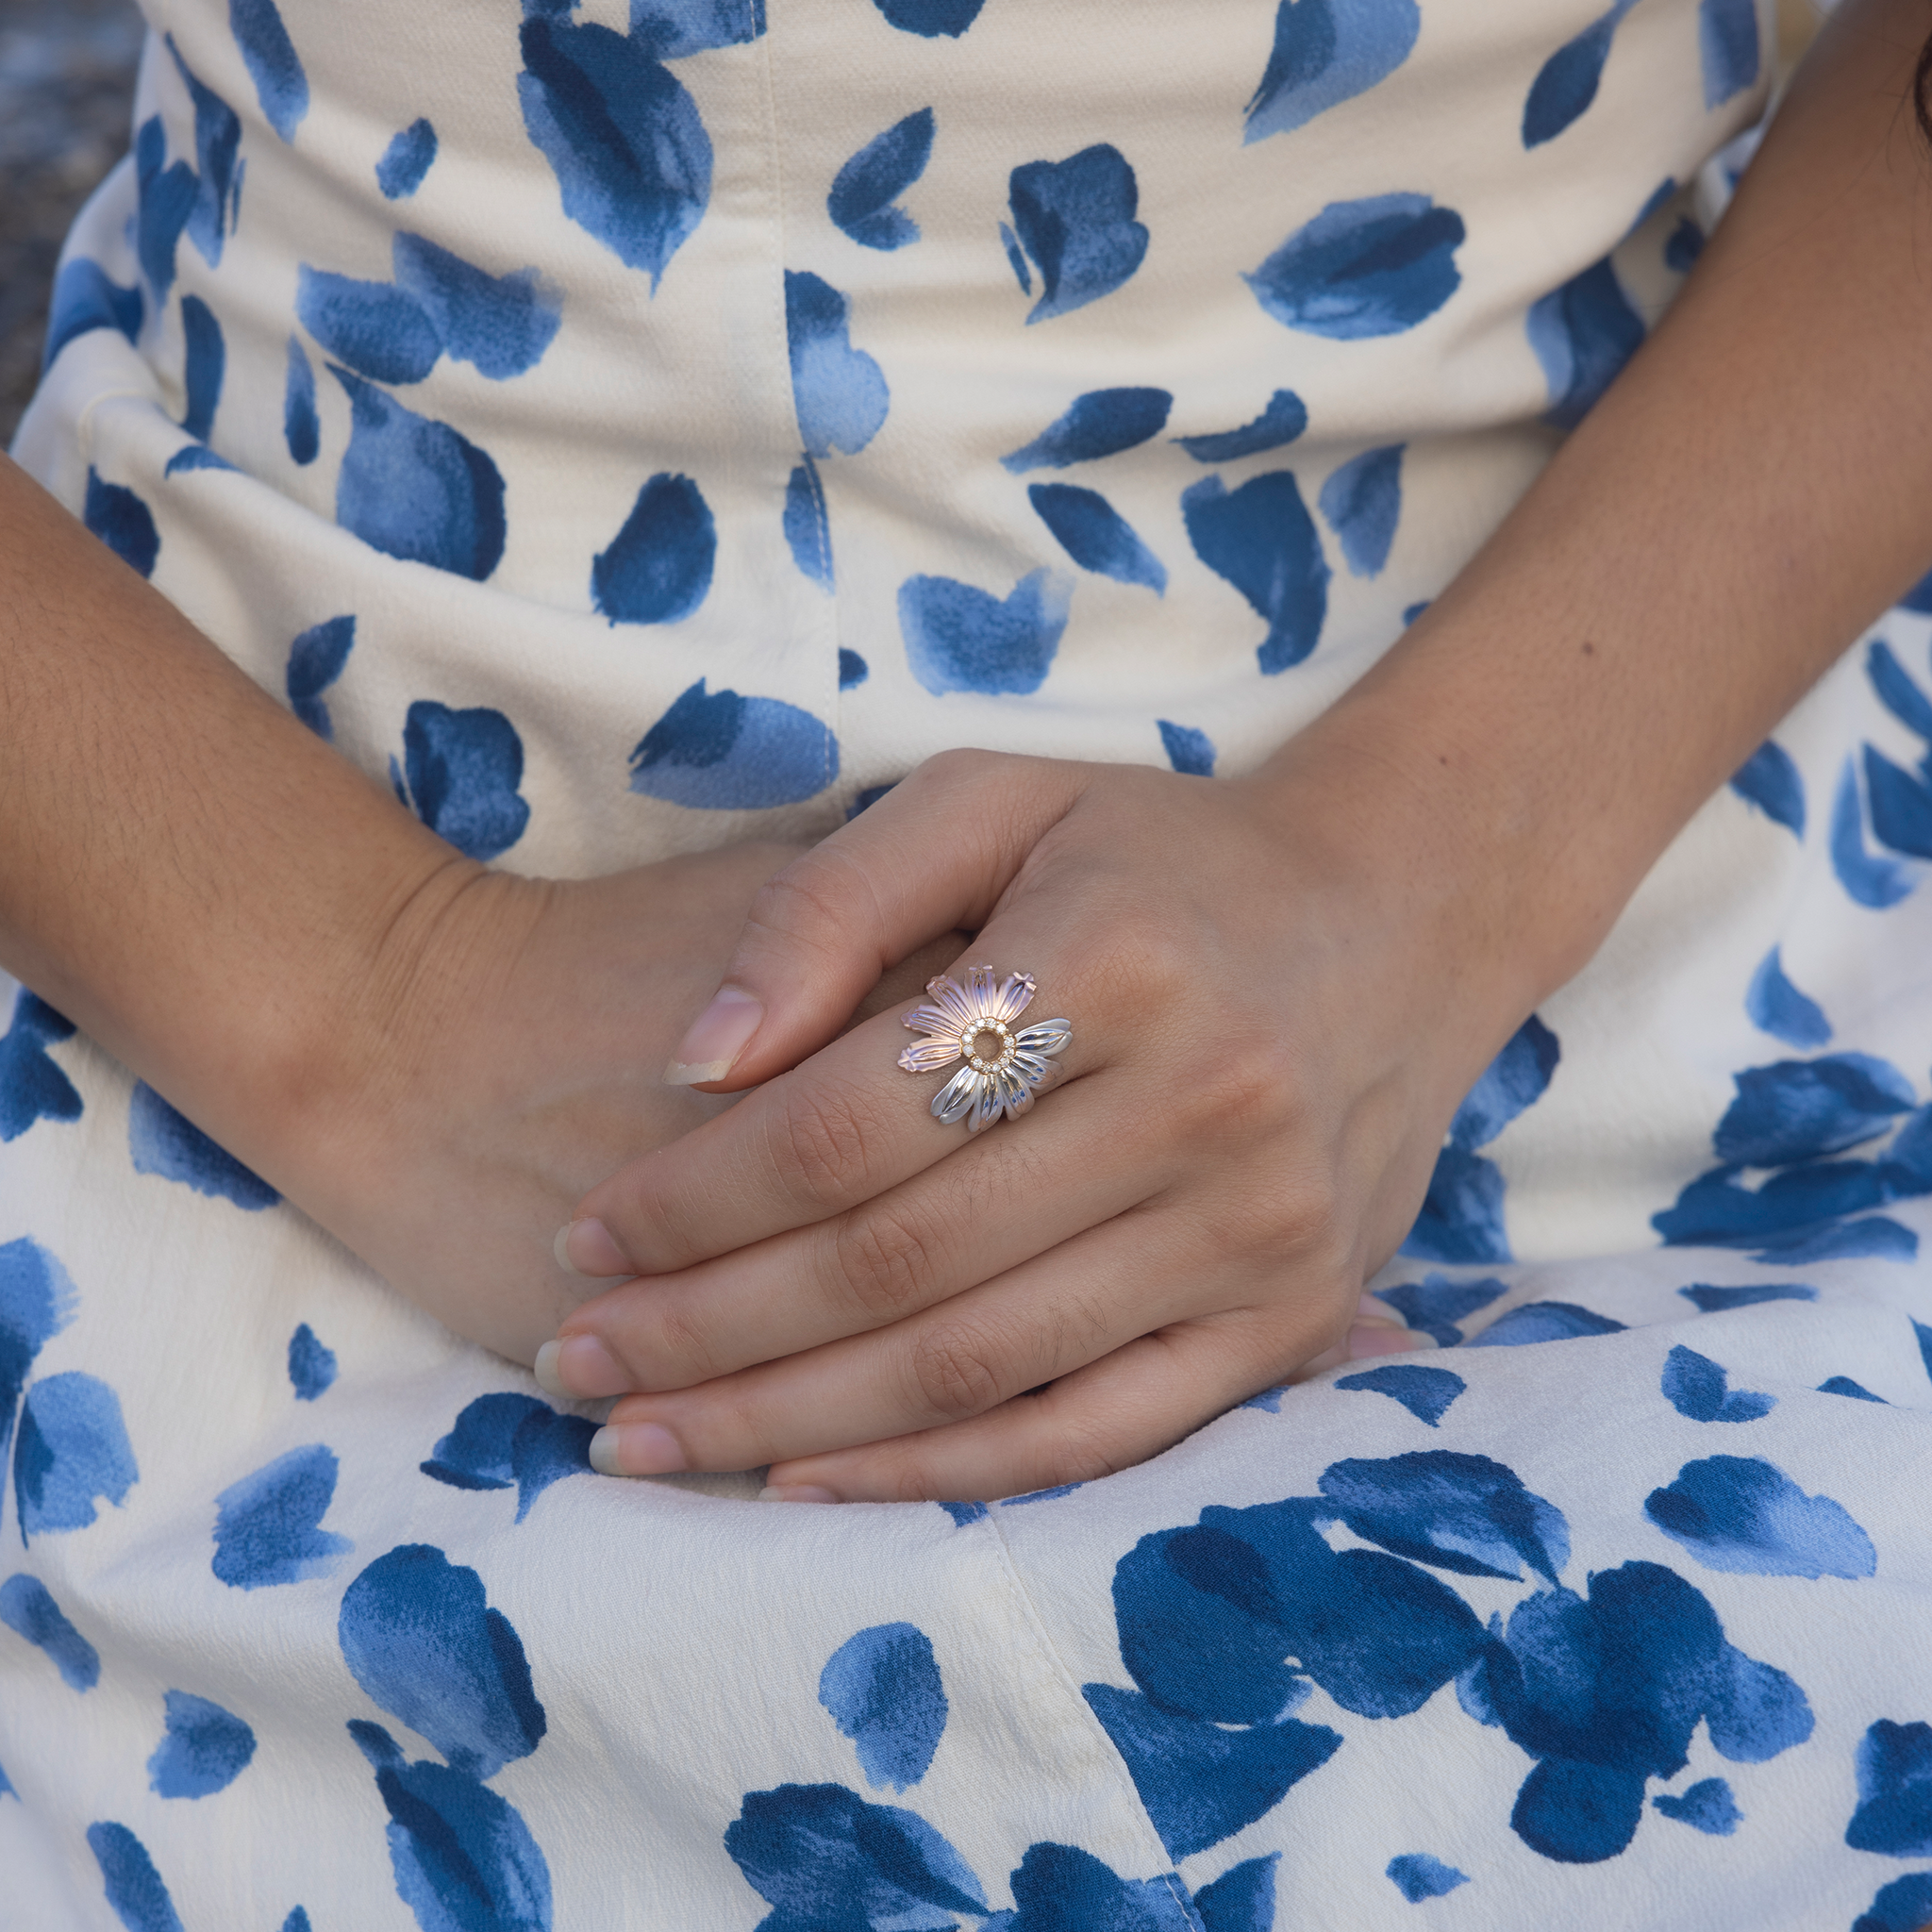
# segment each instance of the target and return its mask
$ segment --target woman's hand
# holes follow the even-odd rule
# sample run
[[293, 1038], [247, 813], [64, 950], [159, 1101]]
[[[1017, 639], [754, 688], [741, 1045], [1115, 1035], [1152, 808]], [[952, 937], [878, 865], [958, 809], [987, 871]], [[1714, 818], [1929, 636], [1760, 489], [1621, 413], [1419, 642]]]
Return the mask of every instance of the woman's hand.
[[[1450, 888], [1437, 841], [1409, 824], [1416, 807], [1386, 772], [1309, 736], [1283, 773], [1243, 783], [967, 752], [943, 755], [761, 889], [719, 996], [676, 1056], [714, 1088], [765, 1083], [724, 1117], [631, 1164], [581, 1201], [567, 1253], [586, 1272], [640, 1275], [572, 1314], [541, 1372], [577, 1396], [620, 1394], [597, 1455], [614, 1474], [770, 1465], [775, 1491], [840, 1498], [993, 1497], [1095, 1475], [1143, 1458], [1342, 1340], [1365, 1279], [1392, 1253], [1414, 1218], [1454, 1107], [1528, 1008], [1507, 974], [1485, 972], [1491, 908]], [[910, 1077], [894, 1063], [908, 1036], [891, 1013], [824, 1044], [880, 968], [954, 926], [979, 929], [967, 957], [1039, 981], [1027, 1021], [1065, 1016], [1074, 1028], [1060, 1083], [1028, 1115], [971, 1139], [927, 1111], [943, 1073]]]

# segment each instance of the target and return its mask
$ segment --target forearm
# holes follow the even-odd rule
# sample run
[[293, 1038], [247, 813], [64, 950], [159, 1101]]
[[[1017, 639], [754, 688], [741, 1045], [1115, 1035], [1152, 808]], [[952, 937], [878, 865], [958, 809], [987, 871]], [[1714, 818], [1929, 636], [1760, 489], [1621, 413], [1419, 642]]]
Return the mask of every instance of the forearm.
[[1666, 320], [1499, 531], [1388, 657], [1316, 727], [1317, 745], [1290, 745], [1264, 779], [1287, 783], [1309, 755], [1361, 762], [1397, 795], [1387, 808], [1424, 826], [1417, 864], [1451, 891], [1480, 883], [1470, 910], [1519, 974], [1518, 1005], [1531, 1004], [1579, 969], [1668, 841], [1836, 658], [1925, 567], [1932, 538], [1932, 168], [1909, 108], [1910, 74], [1932, 18], [1926, 0], [1845, 0], [1807, 60], [1724, 223]]

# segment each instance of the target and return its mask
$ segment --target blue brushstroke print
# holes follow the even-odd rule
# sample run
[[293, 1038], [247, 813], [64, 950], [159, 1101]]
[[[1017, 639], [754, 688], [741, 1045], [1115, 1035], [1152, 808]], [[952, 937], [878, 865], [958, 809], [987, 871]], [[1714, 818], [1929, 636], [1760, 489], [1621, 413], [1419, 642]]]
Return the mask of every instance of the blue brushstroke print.
[[1163, 595], [1167, 583], [1166, 568], [1127, 523], [1098, 491], [1063, 484], [1034, 484], [1027, 490], [1030, 503], [1072, 559], [1085, 569], [1124, 583], [1144, 586]]
[[503, 477], [489, 455], [447, 425], [414, 413], [370, 383], [331, 363], [330, 371], [351, 399], [351, 439], [339, 474], [336, 496], [337, 523], [378, 551], [478, 581], [486, 580], [500, 561], [506, 540]]
[[1905, 899], [1918, 883], [1911, 867], [1867, 852], [1863, 835], [1863, 812], [1855, 759], [1848, 755], [1843, 763], [1835, 793], [1829, 839], [1832, 866], [1841, 886], [1855, 902], [1873, 910], [1884, 910]]
[[1714, 1132], [1714, 1148], [1724, 1161], [1764, 1169], [1802, 1161], [1852, 1147], [1878, 1136], [1916, 1106], [1912, 1082], [1886, 1060], [1860, 1053], [1840, 1053], [1744, 1069], [1733, 1075], [1736, 1095]]
[[1272, 1932], [1275, 1923], [1275, 1880], [1280, 1853], [1275, 1853], [1240, 1862], [1195, 1894], [1193, 1904], [1205, 1932]]
[[1409, 1327], [1431, 1336], [1441, 1347], [1455, 1346], [1464, 1339], [1458, 1324], [1508, 1292], [1506, 1283], [1493, 1276], [1469, 1281], [1454, 1281], [1444, 1274], [1431, 1273], [1419, 1284], [1401, 1284], [1373, 1292], [1399, 1314]]
[[1307, 408], [1295, 391], [1284, 389], [1274, 391], [1262, 413], [1244, 425], [1232, 431], [1176, 438], [1175, 441], [1195, 460], [1208, 465], [1230, 462], [1287, 445], [1302, 436], [1307, 425]]
[[1230, 493], [1219, 476], [1209, 476], [1190, 487], [1180, 498], [1190, 541], [1202, 561], [1237, 589], [1269, 626], [1268, 635], [1256, 649], [1261, 672], [1273, 675], [1304, 661], [1317, 647], [1327, 609], [1327, 588], [1332, 573], [1322, 552], [1319, 536], [1291, 471], [1274, 471], [1251, 478]]
[[284, 142], [291, 142], [309, 106], [309, 92], [305, 71], [274, 0], [228, 0], [231, 29], [255, 86], [264, 116]]
[[1431, 1449], [1382, 1460], [1348, 1459], [1328, 1466], [1319, 1485], [1349, 1529], [1398, 1555], [1459, 1574], [1522, 1579], [1524, 1565], [1553, 1585], [1570, 1557], [1569, 1529], [1560, 1509], [1526, 1490], [1513, 1471], [1489, 1457]]
[[1746, 991], [1746, 1013], [1755, 1026], [1796, 1047], [1814, 1048], [1827, 1044], [1833, 1031], [1822, 1008], [1795, 987], [1784, 974], [1779, 948], [1774, 946], [1759, 964]]
[[1907, 1874], [1882, 1887], [1874, 1898], [1870, 1907], [1854, 1924], [1851, 1932], [1918, 1932], [1932, 1920], [1932, 1873]]
[[1271, 55], [1257, 92], [1247, 106], [1245, 140], [1250, 142], [1301, 127], [1326, 109], [1372, 90], [1405, 62], [1416, 42], [1422, 19], [1415, 0], [1279, 0]]
[[308, 1324], [303, 1322], [292, 1333], [287, 1350], [287, 1374], [297, 1399], [311, 1402], [317, 1399], [332, 1386], [338, 1374], [337, 1355], [321, 1342]]
[[697, 809], [758, 809], [813, 797], [836, 780], [840, 766], [838, 740], [823, 723], [807, 711], [777, 699], [743, 696], [729, 689], [708, 693], [703, 678], [685, 690], [630, 753], [631, 791], [676, 805]]
[[1681, 1795], [1660, 1794], [1651, 1800], [1655, 1809], [1708, 1836], [1730, 1836], [1742, 1820], [1728, 1782], [1721, 1777], [1709, 1777], [1691, 1784]]
[[880, 13], [890, 24], [900, 30], [928, 38], [960, 36], [974, 23], [986, 0], [874, 0]]
[[1146, 255], [1150, 233], [1137, 219], [1138, 186], [1134, 171], [1119, 149], [1107, 142], [1089, 146], [1061, 162], [1035, 161], [1014, 168], [1009, 178], [1009, 206], [1018, 241], [1040, 273], [1042, 293], [1026, 318], [1029, 325], [1075, 310], [1114, 291], [1133, 276]]
[[[70, 1122], [80, 1118], [83, 1110], [81, 1096], [64, 1071], [52, 1059], [47, 1047], [75, 1036], [75, 1024], [24, 987], [17, 992], [10, 1026], [0, 1041], [0, 1141], [12, 1141], [42, 1119]], [[4, 1261], [0, 1261], [0, 1334], [6, 1322], [6, 1277]], [[4, 1399], [6, 1343], [0, 1340], [0, 1399]], [[6, 1436], [0, 1428], [0, 1455], [5, 1453]], [[9, 1251], [0, 1247], [0, 1257]]]
[[1467, 1387], [1461, 1377], [1447, 1370], [1407, 1364], [1397, 1364], [1372, 1369], [1340, 1378], [1334, 1386], [1342, 1391], [1377, 1392], [1391, 1398], [1431, 1427], [1439, 1426], [1441, 1417]]
[[593, 559], [591, 582], [592, 604], [613, 623], [658, 624], [678, 622], [698, 610], [710, 586], [717, 549], [716, 522], [696, 483], [688, 476], [661, 472], [646, 480], [618, 535]]
[[320, 449], [320, 427], [313, 371], [298, 339], [291, 335], [288, 342], [284, 405], [284, 437], [291, 460], [304, 467], [314, 460]]
[[249, 1724], [213, 1701], [173, 1689], [164, 1694], [165, 1728], [162, 1740], [147, 1762], [150, 1789], [163, 1798], [199, 1799], [225, 1789], [249, 1765], [258, 1744]]
[[1699, 0], [1699, 39], [1706, 108], [1716, 108], [1757, 82], [1762, 57], [1755, 0]]
[[1918, 687], [1885, 641], [1874, 641], [1867, 655], [1866, 673], [1876, 696], [1896, 718], [1921, 738], [1932, 744], [1932, 700]]
[[902, 584], [898, 597], [899, 620], [910, 667], [921, 684], [936, 696], [954, 691], [1023, 694], [1039, 690], [1052, 666], [1069, 614], [1073, 585], [1059, 574], [1041, 567], [1022, 578], [1003, 601], [973, 585], [943, 577], [917, 575]]
[[1705, 231], [1690, 216], [1683, 216], [1664, 244], [1664, 263], [1674, 274], [1688, 275], [1701, 256], [1706, 242]]
[[200, 188], [194, 171], [186, 161], [166, 162], [166, 135], [158, 114], [142, 122], [134, 142], [138, 197], [135, 238], [138, 257], [157, 307], [164, 304], [175, 278], [179, 237], [195, 204]]
[[292, 713], [325, 741], [333, 739], [332, 720], [322, 695], [341, 676], [355, 641], [356, 620], [353, 615], [343, 615], [326, 620], [300, 633], [291, 643], [284, 680]]
[[423, 1474], [456, 1488], [474, 1491], [518, 1489], [516, 1522], [523, 1523], [539, 1496], [557, 1480], [591, 1470], [587, 1447], [596, 1426], [582, 1417], [558, 1412], [539, 1399], [505, 1391], [475, 1398], [459, 1412], [450, 1432], [436, 1441], [431, 1457], [420, 1465]]
[[279, 1203], [279, 1193], [214, 1141], [143, 1082], [137, 1082], [131, 1096], [128, 1124], [130, 1158], [136, 1172], [181, 1183], [210, 1198], [224, 1198], [248, 1212], [261, 1211]]
[[107, 1384], [85, 1373], [68, 1372], [37, 1381], [27, 1391], [22, 1407], [14, 1459], [14, 1481], [22, 1545], [33, 1535], [83, 1529], [95, 1522], [97, 1497], [120, 1507], [139, 1475], [117, 1396]]
[[1543, 143], [1562, 133], [1584, 113], [1595, 98], [1616, 29], [1636, 0], [1616, 0], [1607, 11], [1550, 56], [1535, 78], [1525, 102], [1522, 124], [1522, 141], [1525, 150]]
[[1365, 340], [1405, 332], [1441, 309], [1461, 283], [1453, 255], [1467, 236], [1461, 216], [1418, 193], [1395, 192], [1325, 207], [1244, 278], [1267, 314], [1291, 329], [1337, 340]]
[[165, 478], [181, 474], [201, 471], [220, 471], [234, 472], [235, 466], [203, 444], [192, 442], [184, 445], [170, 458], [162, 472]]
[[519, 792], [525, 764], [521, 740], [508, 719], [491, 708], [456, 708], [423, 699], [410, 705], [404, 728], [405, 755], [400, 768], [391, 767], [407, 801], [424, 824], [470, 858], [485, 862], [515, 845], [528, 824], [530, 810]]
[[1677, 1292], [1690, 1301], [1704, 1313], [1721, 1312], [1779, 1300], [1811, 1302], [1817, 1300], [1817, 1291], [1811, 1287], [1796, 1284], [1770, 1284], [1734, 1287], [1692, 1285], [1680, 1288]]
[[[660, 59], [670, 59], [699, 52], [749, 43], [765, 33], [765, 0], [630, 0], [629, 22], [632, 38]], [[550, 0], [525, 0], [525, 12], [562, 12], [575, 2], [554, 6]]]
[[1874, 1574], [1876, 1556], [1866, 1531], [1837, 1503], [1824, 1495], [1808, 1495], [1766, 1459], [1718, 1456], [1686, 1463], [1671, 1485], [1652, 1491], [1643, 1507], [1650, 1521], [1710, 1570], [1737, 1574], [1857, 1580]]
[[1157, 722], [1163, 748], [1174, 772], [1181, 774], [1212, 777], [1217, 755], [1211, 741], [1203, 730], [1160, 720]]
[[442, 351], [441, 335], [420, 303], [408, 291], [391, 284], [358, 280], [302, 264], [298, 275], [297, 313], [304, 327], [325, 351], [362, 375], [386, 383], [416, 383], [429, 374]]
[[497, 277], [420, 236], [402, 231], [393, 238], [391, 259], [396, 285], [415, 300], [441, 346], [456, 360], [468, 362], [491, 380], [505, 380], [528, 371], [540, 361], [560, 326], [562, 291], [532, 267]]
[[20, 1399], [33, 1363], [44, 1343], [71, 1322], [76, 1298], [72, 1281], [55, 1256], [29, 1238], [21, 1237], [0, 1246], [0, 1463], [11, 1443]]
[[100, 1660], [97, 1652], [66, 1617], [40, 1579], [23, 1573], [9, 1577], [0, 1588], [0, 1623], [41, 1650], [56, 1667], [64, 1682], [77, 1693], [92, 1690], [100, 1677]]
[[133, 490], [105, 481], [92, 466], [89, 471], [82, 517], [87, 528], [125, 562], [145, 577], [151, 575], [158, 556], [160, 541], [152, 513], [145, 503]]
[[815, 274], [785, 272], [788, 344], [795, 408], [801, 435], [808, 457], [824, 458], [834, 453], [858, 454], [882, 428], [891, 405], [888, 385], [874, 358], [851, 345], [848, 333], [849, 301]]
[[247, 1591], [295, 1583], [330, 1574], [340, 1557], [352, 1547], [349, 1540], [319, 1526], [333, 1499], [338, 1472], [337, 1457], [325, 1445], [316, 1444], [292, 1449], [218, 1494], [211, 1569], [217, 1577], [231, 1587]]
[[1932, 789], [1867, 743], [1863, 759], [1873, 831], [1877, 840], [1889, 848], [1921, 859], [1932, 858]]
[[191, 71], [170, 34], [163, 42], [192, 98], [194, 110], [196, 158], [195, 192], [184, 230], [210, 267], [218, 267], [233, 214], [231, 193], [238, 186], [237, 164], [242, 125], [232, 108]]
[[1730, 779], [1731, 790], [1802, 839], [1806, 824], [1806, 800], [1803, 780], [1792, 758], [1774, 741], [1766, 741]]
[[1173, 1875], [1142, 1880], [1123, 1879], [1098, 1857], [1077, 1847], [1050, 1842], [1031, 1844], [1009, 1879], [1017, 1908], [1013, 1914], [999, 1914], [986, 1921], [986, 1932], [1193, 1932], [1194, 1919], [1185, 1903], [1185, 1888]]
[[1728, 1390], [1726, 1371], [1717, 1363], [1682, 1344], [1672, 1347], [1661, 1376], [1661, 1391], [1679, 1414], [1702, 1423], [1742, 1424], [1761, 1419], [1775, 1407], [1776, 1398], [1765, 1393]]
[[100, 1870], [108, 1903], [126, 1932], [184, 1932], [167, 1889], [143, 1844], [126, 1825], [108, 1820], [89, 1825], [86, 1840]]
[[1858, 1801], [1845, 1834], [1845, 1842], [1853, 1849], [1899, 1857], [1932, 1857], [1932, 1726], [1923, 1722], [1901, 1724], [1882, 1719], [1872, 1724], [1861, 1740], [1855, 1759]]
[[114, 328], [131, 343], [138, 340], [145, 308], [140, 286], [123, 287], [112, 280], [97, 261], [86, 257], [74, 257], [63, 265], [54, 286], [41, 367], [44, 373], [70, 341], [99, 328]]
[[829, 528], [822, 483], [812, 458], [806, 455], [789, 476], [781, 527], [796, 566], [803, 575], [827, 591], [834, 589], [835, 577]]
[[860, 654], [841, 646], [839, 651], [839, 687], [841, 691], [854, 689], [865, 682], [870, 675], [869, 665]]
[[834, 1651], [821, 1674], [817, 1696], [844, 1736], [852, 1740], [869, 1785], [903, 1791], [925, 1776], [942, 1734], [949, 1709], [930, 1640], [913, 1624], [901, 1623], [863, 1629]]
[[1524, 1346], [1550, 1341], [1570, 1341], [1623, 1332], [1624, 1324], [1568, 1302], [1541, 1300], [1507, 1311], [1467, 1345], [1471, 1347]]
[[1876, 1395], [1850, 1377], [1835, 1374], [1818, 1386], [1817, 1392], [1824, 1392], [1885, 1406], [1884, 1399]]
[[930, 107], [912, 112], [860, 149], [839, 171], [827, 199], [827, 212], [833, 224], [859, 245], [891, 252], [918, 241], [921, 232], [914, 219], [892, 204], [925, 172], [935, 138], [935, 116]]
[[557, 174], [564, 212], [630, 267], [647, 271], [656, 289], [675, 252], [696, 228], [709, 201], [712, 146], [690, 94], [640, 38], [625, 38], [603, 26], [534, 12], [526, 15], [520, 29], [525, 71], [517, 80], [525, 130]]
[[1324, 483], [1318, 500], [1323, 514], [1336, 533], [1352, 575], [1374, 578], [1386, 567], [1401, 513], [1401, 464], [1406, 446], [1399, 444], [1368, 450], [1335, 470]]
[[436, 158], [439, 143], [432, 123], [421, 116], [391, 139], [375, 168], [378, 188], [386, 199], [403, 199], [414, 194]]
[[1390, 1861], [1384, 1872], [1409, 1904], [1417, 1904], [1428, 1899], [1443, 1896], [1469, 1881], [1468, 1875], [1426, 1854], [1410, 1854], [1397, 1857]]
[[1542, 368], [1551, 403], [1543, 420], [1560, 428], [1574, 428], [1594, 405], [1644, 340], [1644, 324], [1624, 291], [1607, 256], [1532, 305], [1525, 325], [1530, 345]]
[[1122, 388], [1084, 393], [1034, 441], [1002, 458], [1002, 466], [1015, 475], [1041, 467], [1065, 468], [1075, 463], [1102, 458], [1136, 446], [1158, 435], [1166, 425], [1174, 399], [1168, 391], [1150, 388]]

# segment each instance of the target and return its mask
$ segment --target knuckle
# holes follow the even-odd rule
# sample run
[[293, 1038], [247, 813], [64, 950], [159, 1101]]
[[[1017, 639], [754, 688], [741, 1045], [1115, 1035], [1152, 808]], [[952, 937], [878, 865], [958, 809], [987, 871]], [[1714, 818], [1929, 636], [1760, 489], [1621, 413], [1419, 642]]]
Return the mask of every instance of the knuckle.
[[928, 1413], [941, 1422], [962, 1421], [980, 1414], [999, 1402], [1004, 1392], [987, 1339], [961, 1324], [954, 1323], [935, 1327], [915, 1340], [908, 1369], [918, 1400]]
[[718, 1355], [715, 1337], [708, 1329], [698, 1307], [679, 1295], [658, 1297], [654, 1310], [657, 1333], [653, 1346], [637, 1352], [651, 1367], [650, 1382], [655, 1386], [668, 1388], [710, 1380], [733, 1366]]
[[788, 1095], [774, 1127], [772, 1154], [780, 1176], [796, 1195], [811, 1206], [841, 1205], [862, 1190], [871, 1158], [874, 1121], [861, 1099], [849, 1090], [822, 1087], [810, 1096], [800, 1091]]
[[830, 1237], [830, 1269], [835, 1283], [848, 1293], [862, 1313], [877, 1322], [889, 1322], [925, 1302], [934, 1274], [934, 1258], [928, 1240], [913, 1223], [875, 1206], [841, 1221]]

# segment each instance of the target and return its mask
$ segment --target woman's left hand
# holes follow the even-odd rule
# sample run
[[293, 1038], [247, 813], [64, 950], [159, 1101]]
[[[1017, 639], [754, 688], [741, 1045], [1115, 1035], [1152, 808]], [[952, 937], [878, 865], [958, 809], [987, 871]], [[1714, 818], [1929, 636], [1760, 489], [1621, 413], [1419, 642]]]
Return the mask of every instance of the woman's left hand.
[[[1234, 782], [974, 752], [942, 754], [761, 890], [720, 994], [681, 1048], [684, 1078], [723, 1091], [765, 1083], [729, 1112], [620, 1171], [581, 1202], [565, 1250], [585, 1274], [633, 1276], [571, 1314], [539, 1368], [553, 1389], [582, 1397], [622, 1394], [592, 1454], [613, 1474], [771, 1466], [772, 1490], [805, 1500], [996, 1497], [1098, 1475], [1141, 1459], [1343, 1341], [1366, 1280], [1412, 1224], [1455, 1106], [1532, 1003], [1491, 960], [1494, 907], [1460, 889], [1423, 799], [1371, 764], [1307, 736], [1266, 777]], [[833, 1041], [837, 1024], [886, 965], [953, 927], [979, 931], [967, 958], [1034, 974], [1040, 989], [1020, 1026], [1063, 1016], [1073, 1026], [1058, 1082], [1033, 1112], [971, 1138], [927, 1110], [944, 1073], [910, 1077], [895, 1062], [909, 1038], [893, 1011]]]

